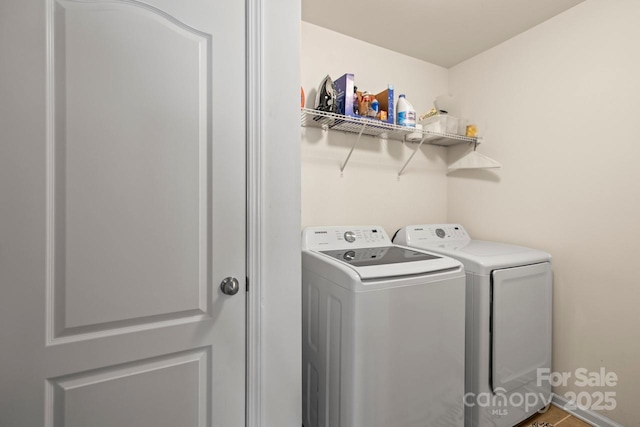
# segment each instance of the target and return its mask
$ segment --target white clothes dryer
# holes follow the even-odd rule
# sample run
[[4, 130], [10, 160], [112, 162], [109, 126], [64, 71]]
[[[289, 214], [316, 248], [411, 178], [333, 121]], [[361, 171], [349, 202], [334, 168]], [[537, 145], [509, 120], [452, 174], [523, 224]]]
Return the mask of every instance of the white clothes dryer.
[[454, 258], [462, 262], [466, 272], [466, 362], [465, 385], [465, 427], [511, 427], [529, 417], [551, 401], [551, 386], [541, 370], [551, 370], [552, 334], [552, 284], [551, 257], [548, 253], [519, 246], [472, 239], [460, 224], [407, 225], [394, 235], [394, 243], [427, 250]]
[[303, 296], [303, 427], [410, 427], [425, 426], [462, 427], [464, 423], [464, 328], [465, 296], [464, 271], [460, 262], [448, 257], [392, 244], [382, 227], [369, 226], [365, 227], [318, 227], [305, 229], [302, 234]]

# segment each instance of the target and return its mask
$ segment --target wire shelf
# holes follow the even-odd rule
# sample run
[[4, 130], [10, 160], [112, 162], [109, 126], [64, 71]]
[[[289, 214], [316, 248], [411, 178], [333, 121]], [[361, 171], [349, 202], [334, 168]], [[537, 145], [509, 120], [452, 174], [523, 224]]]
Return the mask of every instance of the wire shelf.
[[[304, 127], [313, 127], [362, 135], [367, 135], [381, 138], [382, 139], [389, 139], [407, 142], [413, 142], [446, 147], [459, 144], [468, 143], [479, 143], [481, 138], [473, 137], [469, 137], [453, 134], [435, 132], [427, 130], [420, 130], [382, 122], [375, 119], [363, 117], [353, 117], [305, 108], [301, 108], [301, 125]], [[406, 135], [422, 133], [422, 142], [420, 138], [407, 141]]]
[[[340, 168], [342, 174], [352, 154], [362, 135], [367, 135], [384, 139], [390, 139], [405, 142], [414, 142], [418, 144], [399, 172], [398, 177], [402, 175], [408, 165], [423, 144], [433, 145], [446, 147], [464, 143], [477, 145], [481, 142], [481, 138], [475, 137], [468, 137], [454, 134], [442, 133], [394, 125], [370, 118], [362, 117], [352, 117], [305, 108], [301, 108], [301, 126], [306, 127], [312, 127], [321, 128], [325, 130], [340, 131], [358, 135]], [[406, 139], [408, 135], [412, 135], [411, 140]]]

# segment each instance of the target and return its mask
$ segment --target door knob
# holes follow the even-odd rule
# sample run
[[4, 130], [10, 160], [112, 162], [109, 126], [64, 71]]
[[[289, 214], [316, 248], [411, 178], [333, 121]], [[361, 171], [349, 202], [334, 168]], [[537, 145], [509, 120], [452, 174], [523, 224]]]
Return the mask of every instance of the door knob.
[[224, 294], [232, 296], [238, 293], [240, 285], [237, 279], [233, 277], [227, 277], [221, 282], [220, 287], [221, 290]]

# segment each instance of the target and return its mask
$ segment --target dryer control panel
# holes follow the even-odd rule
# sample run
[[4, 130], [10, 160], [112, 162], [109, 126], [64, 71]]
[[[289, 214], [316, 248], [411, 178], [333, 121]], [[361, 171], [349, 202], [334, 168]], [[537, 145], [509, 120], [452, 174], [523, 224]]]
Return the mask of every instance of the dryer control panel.
[[458, 224], [425, 224], [406, 227], [399, 231], [399, 237], [408, 244], [429, 243], [454, 242], [467, 242], [471, 240], [470, 236], [462, 226]]
[[319, 250], [352, 248], [377, 247], [390, 245], [391, 241], [382, 227], [376, 226], [360, 226], [356, 227], [342, 226], [332, 226], [330, 227], [314, 227], [306, 228], [303, 232], [303, 249]]

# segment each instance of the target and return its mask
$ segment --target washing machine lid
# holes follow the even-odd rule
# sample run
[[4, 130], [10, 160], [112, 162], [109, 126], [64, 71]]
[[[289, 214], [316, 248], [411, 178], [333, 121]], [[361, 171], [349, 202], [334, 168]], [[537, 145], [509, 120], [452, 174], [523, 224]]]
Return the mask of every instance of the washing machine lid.
[[355, 271], [362, 280], [399, 277], [403, 276], [427, 274], [459, 268], [460, 263], [450, 258], [422, 251], [395, 245], [388, 246], [367, 248], [352, 248], [323, 251], [318, 252], [348, 266]]
[[345, 262], [350, 265], [358, 267], [384, 265], [438, 259], [442, 257], [423, 252], [396, 246], [386, 246], [382, 247], [348, 249], [325, 251], [320, 252]]
[[366, 280], [414, 275], [421, 275], [455, 269], [460, 269], [460, 262], [453, 259], [436, 254], [392, 244], [388, 236], [381, 226], [329, 226], [327, 227], [309, 227], [303, 230], [302, 237], [302, 250], [316, 254], [334, 267], [348, 270], [357, 273], [360, 280]]
[[458, 224], [435, 224], [431, 225], [417, 225], [405, 227], [399, 231], [394, 239], [394, 243], [427, 250], [440, 254], [452, 257], [462, 262], [466, 271], [485, 275], [490, 274], [493, 270], [517, 266], [541, 263], [551, 261], [551, 257], [548, 253], [538, 250], [515, 245], [471, 239], [462, 226]]

